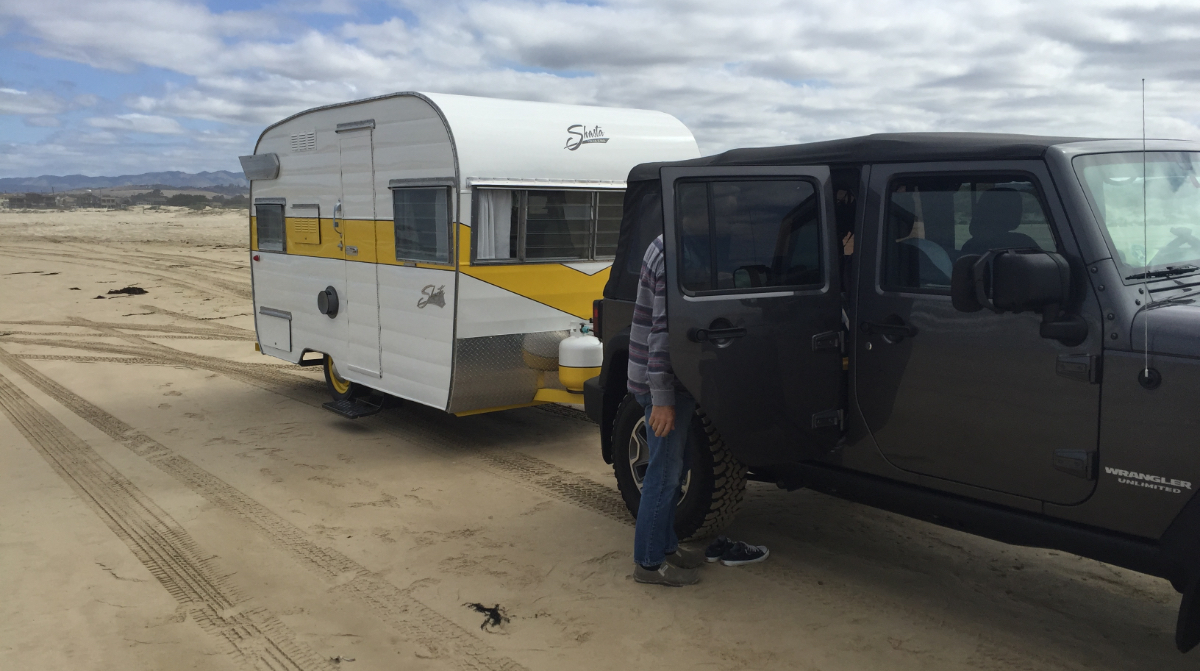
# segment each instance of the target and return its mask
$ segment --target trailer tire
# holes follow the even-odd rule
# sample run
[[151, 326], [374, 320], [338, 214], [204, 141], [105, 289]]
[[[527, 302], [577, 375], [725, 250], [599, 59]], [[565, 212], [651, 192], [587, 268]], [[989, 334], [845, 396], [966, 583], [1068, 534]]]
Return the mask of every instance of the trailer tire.
[[[685, 462], [687, 489], [676, 510], [675, 529], [680, 540], [708, 538], [715, 535], [732, 522], [743, 500], [747, 469], [733, 457], [720, 435], [702, 411], [697, 409], [689, 426], [687, 453], [690, 464]], [[629, 511], [636, 518], [641, 498], [641, 476], [644, 472], [644, 465], [639, 474], [634, 453], [638, 448], [631, 444], [635, 431], [645, 431], [644, 408], [628, 393], [618, 407], [613, 425], [613, 465], [618, 488]]]
[[369, 393], [370, 389], [356, 383], [341, 378], [331, 356], [325, 354], [323, 368], [328, 390], [334, 400], [338, 401], [354, 399]]

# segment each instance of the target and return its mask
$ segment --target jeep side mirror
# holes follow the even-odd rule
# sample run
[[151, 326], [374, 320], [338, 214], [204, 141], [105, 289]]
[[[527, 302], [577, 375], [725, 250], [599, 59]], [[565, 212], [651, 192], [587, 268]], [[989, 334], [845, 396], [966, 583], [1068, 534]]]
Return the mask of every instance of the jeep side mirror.
[[1021, 312], [1066, 304], [1070, 295], [1070, 267], [1065, 258], [1058, 254], [1030, 249], [1003, 249], [990, 251], [983, 255], [966, 255], [955, 261], [951, 281], [951, 296], [954, 307], [962, 312], [975, 312], [985, 307], [997, 312]]
[[980, 255], [965, 255], [957, 260], [952, 269], [951, 296], [954, 309], [964, 312], [976, 312], [986, 307], [998, 313], [1040, 310], [1043, 318], [1039, 333], [1043, 338], [1054, 339], [1068, 346], [1076, 346], [1084, 341], [1088, 334], [1087, 322], [1081, 316], [1064, 314], [1061, 309], [1068, 301], [1071, 293], [1069, 264], [1062, 255], [1031, 249], [999, 249]]

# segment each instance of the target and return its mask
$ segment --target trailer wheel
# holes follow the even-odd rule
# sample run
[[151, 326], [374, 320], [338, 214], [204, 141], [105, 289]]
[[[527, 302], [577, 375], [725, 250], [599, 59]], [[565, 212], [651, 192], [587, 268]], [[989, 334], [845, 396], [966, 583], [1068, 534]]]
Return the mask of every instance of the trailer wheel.
[[339, 401], [357, 398], [367, 393], [369, 389], [340, 377], [331, 356], [325, 355], [323, 369], [328, 388], [334, 400]]
[[[688, 462], [683, 495], [676, 510], [676, 534], [681, 540], [705, 538], [715, 535], [732, 521], [741, 505], [746, 483], [746, 467], [735, 460], [717, 431], [701, 410], [697, 410], [691, 419], [688, 437]], [[629, 511], [636, 518], [641, 496], [641, 488], [648, 460], [644, 409], [631, 395], [627, 394], [617, 409], [613, 427], [613, 462], [618, 488]]]

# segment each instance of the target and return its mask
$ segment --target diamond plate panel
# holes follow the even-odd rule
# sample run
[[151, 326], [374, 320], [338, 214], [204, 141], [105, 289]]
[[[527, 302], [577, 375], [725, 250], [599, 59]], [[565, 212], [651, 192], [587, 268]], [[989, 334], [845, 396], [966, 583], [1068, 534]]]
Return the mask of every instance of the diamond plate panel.
[[456, 342], [455, 363], [449, 412], [453, 413], [530, 403], [538, 388], [539, 371], [556, 379], [558, 343], [570, 335], [568, 330], [526, 334], [516, 334], [460, 339]]

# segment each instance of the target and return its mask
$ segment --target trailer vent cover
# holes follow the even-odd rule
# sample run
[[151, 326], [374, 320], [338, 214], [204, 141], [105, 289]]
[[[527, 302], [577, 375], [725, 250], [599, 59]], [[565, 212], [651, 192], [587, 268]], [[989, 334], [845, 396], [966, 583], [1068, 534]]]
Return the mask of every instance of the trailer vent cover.
[[305, 133], [295, 134], [291, 135], [291, 150], [294, 152], [299, 152], [314, 151], [316, 148], [316, 137], [315, 130]]

